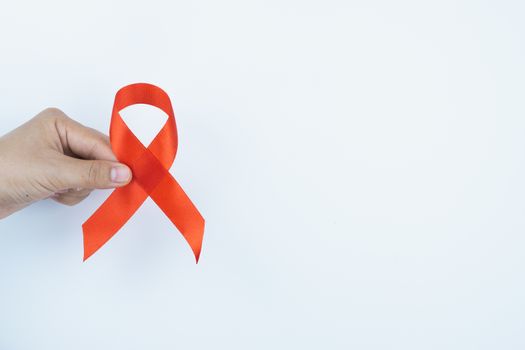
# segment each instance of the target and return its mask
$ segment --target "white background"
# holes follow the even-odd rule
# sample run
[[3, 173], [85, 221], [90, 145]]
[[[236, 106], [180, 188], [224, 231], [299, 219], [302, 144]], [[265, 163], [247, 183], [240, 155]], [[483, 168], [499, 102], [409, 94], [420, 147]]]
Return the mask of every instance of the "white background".
[[[53, 202], [41, 202], [0, 222], [0, 349], [378, 349], [522, 349], [525, 345], [525, 184], [525, 48], [525, 7], [521, 1], [112, 1], [2, 1], [0, 12], [0, 134], [7, 132], [45, 108], [54, 105], [84, 124], [107, 133], [114, 93], [125, 84], [144, 81], [164, 87], [173, 100], [180, 135], [179, 153], [171, 170], [207, 220], [203, 252], [198, 266], [179, 233], [150, 199], [105, 247], [83, 264], [81, 225], [110, 193], [101, 190], [76, 207], [63, 207]], [[130, 112], [129, 124], [143, 139], [156, 133], [164, 118], [158, 112], [139, 108]]]

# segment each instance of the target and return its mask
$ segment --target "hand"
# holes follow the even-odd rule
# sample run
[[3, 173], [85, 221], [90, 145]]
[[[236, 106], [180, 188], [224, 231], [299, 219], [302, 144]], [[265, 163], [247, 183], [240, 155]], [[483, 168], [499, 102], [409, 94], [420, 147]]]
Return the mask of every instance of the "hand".
[[93, 129], [84, 126], [66, 116], [63, 112], [55, 108], [48, 108], [23, 125], [0, 138], [0, 219], [16, 211], [21, 209], [34, 202], [42, 199], [51, 198], [62, 204], [74, 205], [86, 198], [93, 189], [103, 189], [124, 186], [131, 180], [131, 170], [125, 165], [117, 162], [112, 150], [107, 136]]

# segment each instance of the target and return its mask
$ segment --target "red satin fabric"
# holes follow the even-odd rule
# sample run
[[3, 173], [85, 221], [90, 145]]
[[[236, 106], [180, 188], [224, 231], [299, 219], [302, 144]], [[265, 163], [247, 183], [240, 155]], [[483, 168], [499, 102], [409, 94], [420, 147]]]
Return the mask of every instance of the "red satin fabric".
[[[111, 120], [110, 131], [110, 137], [112, 148], [118, 160], [131, 168], [133, 175], [133, 179], [128, 185], [114, 190], [106, 200], [82, 226], [84, 239], [84, 262], [101, 247], [126, 223], [146, 199], [149, 195], [178, 229], [187, 241], [194, 253], [197, 263], [200, 255], [204, 230], [204, 219], [178, 183], [168, 171], [172, 164], [176, 155], [178, 141], [177, 132], [173, 109], [169, 97], [163, 90], [156, 86], [144, 83], [138, 83], [123, 87], [116, 94]], [[124, 122], [119, 113], [124, 108], [136, 104], [147, 104], [158, 107], [168, 115], [168, 119], [160, 131], [147, 148], [140, 142]]]

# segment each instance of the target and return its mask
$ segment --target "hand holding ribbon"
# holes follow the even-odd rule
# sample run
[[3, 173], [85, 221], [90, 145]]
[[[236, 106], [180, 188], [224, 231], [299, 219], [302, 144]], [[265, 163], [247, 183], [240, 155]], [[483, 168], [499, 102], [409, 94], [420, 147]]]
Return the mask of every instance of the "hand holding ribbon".
[[[106, 200], [82, 226], [84, 239], [84, 260], [86, 260], [107, 242], [131, 217], [146, 199], [149, 195], [153, 200], [179, 230], [190, 246], [198, 263], [201, 250], [205, 222], [202, 216], [178, 183], [169, 172], [176, 155], [178, 140], [174, 112], [168, 95], [163, 90], [156, 86], [144, 83], [138, 83], [126, 86], [119, 90], [115, 97], [110, 127], [110, 139], [112, 148], [118, 160], [131, 168], [133, 175], [132, 181], [126, 186], [115, 189]], [[148, 147], [144, 146], [137, 138], [125, 123], [119, 113], [124, 108], [136, 104], [147, 104], [160, 108], [168, 115], [167, 121]]]

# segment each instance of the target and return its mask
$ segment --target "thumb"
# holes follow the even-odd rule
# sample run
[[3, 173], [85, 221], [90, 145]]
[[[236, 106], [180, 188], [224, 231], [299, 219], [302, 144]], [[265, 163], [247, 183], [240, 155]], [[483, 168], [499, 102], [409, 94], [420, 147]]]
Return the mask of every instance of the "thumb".
[[66, 188], [104, 189], [124, 186], [131, 181], [132, 175], [130, 168], [122, 163], [104, 160], [84, 160], [68, 157], [62, 169], [57, 170], [60, 172], [61, 184]]

